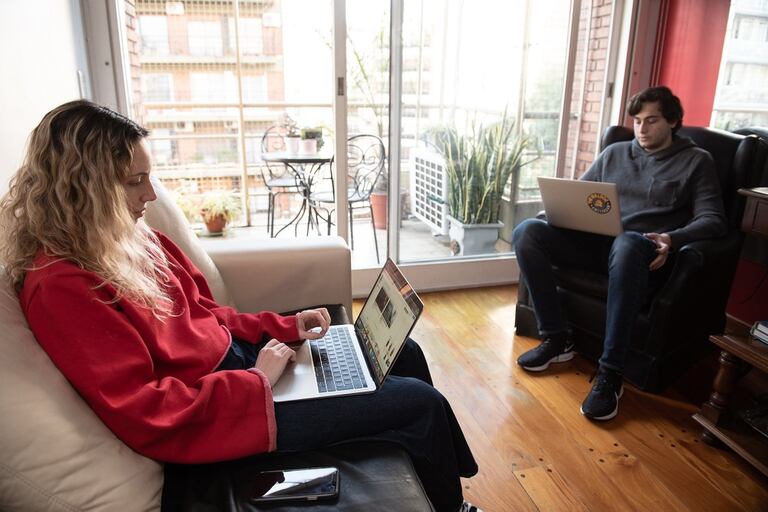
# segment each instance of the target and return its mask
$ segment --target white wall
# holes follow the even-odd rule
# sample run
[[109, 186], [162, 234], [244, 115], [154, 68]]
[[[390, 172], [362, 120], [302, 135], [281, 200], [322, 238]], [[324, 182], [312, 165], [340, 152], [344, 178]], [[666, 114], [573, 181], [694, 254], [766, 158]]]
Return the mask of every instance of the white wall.
[[45, 113], [61, 103], [80, 98], [78, 68], [85, 72], [83, 63], [84, 57], [78, 0], [0, 0], [0, 195], [7, 191], [8, 181], [21, 163], [28, 134], [37, 124]]

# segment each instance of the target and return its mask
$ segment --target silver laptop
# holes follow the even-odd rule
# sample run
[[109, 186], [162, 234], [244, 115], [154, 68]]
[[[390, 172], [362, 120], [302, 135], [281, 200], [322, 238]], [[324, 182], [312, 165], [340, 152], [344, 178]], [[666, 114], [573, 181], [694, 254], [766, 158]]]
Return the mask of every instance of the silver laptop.
[[325, 336], [318, 340], [305, 340], [296, 350], [296, 361], [289, 365], [273, 389], [274, 402], [281, 402], [373, 392], [381, 386], [389, 373], [423, 309], [423, 304], [394, 262], [388, 258], [354, 324], [331, 326]]
[[615, 183], [598, 182], [547, 177], [538, 177], [539, 186], [548, 222], [554, 226], [604, 235], [617, 236], [623, 232], [617, 187]]

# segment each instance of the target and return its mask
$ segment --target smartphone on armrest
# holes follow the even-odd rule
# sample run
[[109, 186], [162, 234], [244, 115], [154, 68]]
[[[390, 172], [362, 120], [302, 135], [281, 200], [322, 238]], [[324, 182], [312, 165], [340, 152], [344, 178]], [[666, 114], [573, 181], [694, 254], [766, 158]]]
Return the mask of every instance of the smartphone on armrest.
[[339, 469], [334, 467], [318, 467], [299, 469], [262, 471], [255, 476], [250, 487], [249, 500], [254, 503], [265, 502], [290, 501], [311, 501], [336, 498], [339, 493]]

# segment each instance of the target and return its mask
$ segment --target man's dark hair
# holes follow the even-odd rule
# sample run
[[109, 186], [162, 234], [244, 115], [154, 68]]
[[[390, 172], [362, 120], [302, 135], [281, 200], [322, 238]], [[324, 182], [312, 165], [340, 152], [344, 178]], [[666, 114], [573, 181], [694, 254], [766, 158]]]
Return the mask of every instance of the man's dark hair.
[[679, 98], [673, 94], [671, 90], [665, 86], [649, 87], [631, 97], [627, 104], [627, 112], [630, 116], [634, 116], [641, 111], [645, 103], [659, 102], [663, 117], [670, 123], [677, 122], [676, 126], [672, 129], [673, 135], [682, 125], [684, 111]]

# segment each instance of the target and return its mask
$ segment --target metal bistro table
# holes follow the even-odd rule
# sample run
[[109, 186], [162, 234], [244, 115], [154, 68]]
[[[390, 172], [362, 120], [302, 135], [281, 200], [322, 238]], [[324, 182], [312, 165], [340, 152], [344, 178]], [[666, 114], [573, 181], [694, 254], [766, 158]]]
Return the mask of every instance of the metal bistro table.
[[[284, 152], [270, 152], [262, 154], [262, 160], [269, 163], [279, 163], [285, 165], [293, 173], [297, 183], [303, 191], [303, 199], [301, 207], [294, 217], [273, 236], [277, 237], [288, 226], [294, 225], [294, 232], [297, 236], [299, 223], [309, 208], [309, 199], [313, 185], [320, 175], [320, 171], [324, 165], [331, 165], [333, 161], [332, 153], [320, 152], [313, 154], [304, 154]], [[308, 234], [312, 218], [311, 211], [308, 215], [307, 230]]]

